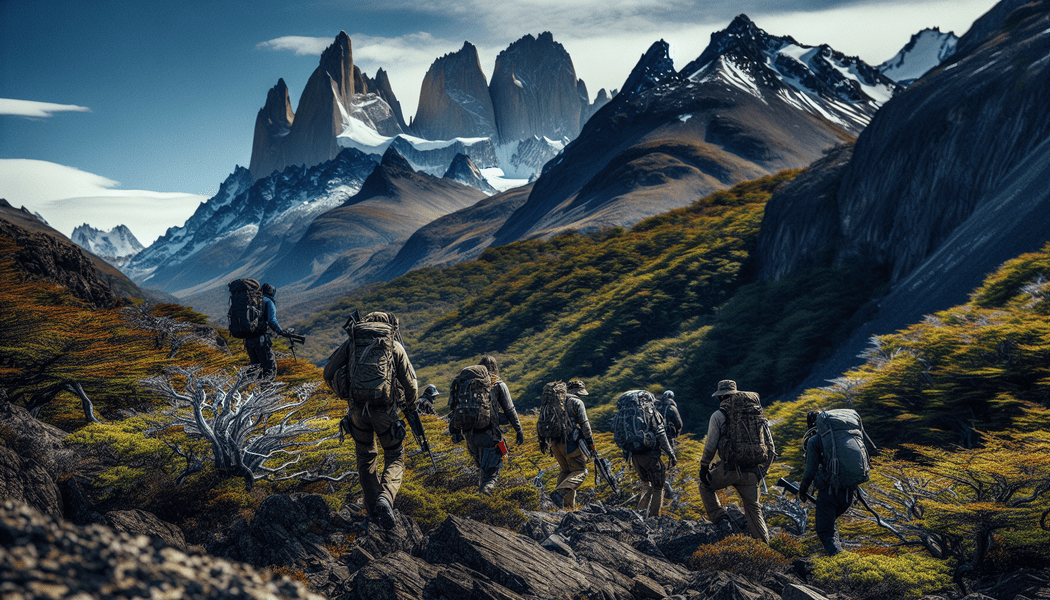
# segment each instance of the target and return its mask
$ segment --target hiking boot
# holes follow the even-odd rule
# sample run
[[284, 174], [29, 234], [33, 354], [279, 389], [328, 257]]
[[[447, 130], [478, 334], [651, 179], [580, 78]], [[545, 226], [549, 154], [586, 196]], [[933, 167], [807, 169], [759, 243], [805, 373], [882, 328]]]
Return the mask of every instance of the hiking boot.
[[481, 487], [480, 492], [482, 494], [490, 497], [493, 495], [495, 487], [495, 482], [489, 482]]
[[384, 496], [380, 496], [375, 505], [374, 514], [376, 521], [385, 529], [389, 530], [394, 528], [396, 523], [391, 504], [389, 500]]
[[724, 516], [719, 519], [716, 525], [721, 533], [726, 536], [731, 535], [736, 532], [732, 522], [728, 516]]
[[559, 490], [555, 490], [550, 494], [550, 498], [553, 504], [558, 508], [563, 508], [563, 500], [564, 492]]

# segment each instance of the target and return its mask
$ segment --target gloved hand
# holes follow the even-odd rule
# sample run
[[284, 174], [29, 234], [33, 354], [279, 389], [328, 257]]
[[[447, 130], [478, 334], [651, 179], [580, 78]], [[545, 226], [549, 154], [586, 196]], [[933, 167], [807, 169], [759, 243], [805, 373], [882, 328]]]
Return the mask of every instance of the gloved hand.
[[463, 435], [460, 433], [454, 433], [451, 435], [451, 439], [454, 444], [457, 444], [461, 442], [465, 439]]
[[668, 469], [672, 469], [676, 467], [678, 461], [676, 455], [672, 453], [673, 454], [670, 454], [668, 459], [669, 465]]
[[524, 445], [525, 441], [523, 430], [519, 429], [517, 432], [516, 441], [516, 445], [519, 446]]
[[710, 486], [711, 482], [709, 466], [701, 466], [699, 473], [699, 478], [701, 482], [705, 485]]
[[595, 452], [595, 448], [594, 444], [593, 439], [587, 439], [585, 443], [586, 443], [586, 446], [592, 455], [593, 456]]
[[808, 486], [800, 488], [798, 499], [803, 503], [811, 502], [811, 501], [815, 503], [815, 501], [808, 493]]
[[541, 454], [547, 454], [549, 449], [549, 445], [545, 439], [541, 439], [539, 443]]

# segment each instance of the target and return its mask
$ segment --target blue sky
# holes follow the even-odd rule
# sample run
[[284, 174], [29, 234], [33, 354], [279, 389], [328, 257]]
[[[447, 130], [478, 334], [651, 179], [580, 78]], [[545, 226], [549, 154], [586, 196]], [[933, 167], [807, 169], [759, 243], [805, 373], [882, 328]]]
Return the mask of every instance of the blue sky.
[[503, 0], [499, 2], [424, 0], [288, 1], [152, 0], [0, 0], [0, 197], [40, 213], [67, 236], [81, 222], [108, 229], [124, 222], [147, 246], [169, 226], [182, 224], [199, 202], [211, 195], [236, 165], [249, 165], [255, 116], [278, 77], [287, 81], [294, 107], [322, 49], [343, 29], [350, 35], [355, 63], [372, 76], [379, 66], [387, 70], [407, 118], [414, 114], [423, 75], [436, 57], [458, 50], [465, 40], [478, 46], [485, 75], [490, 75], [497, 53], [523, 35], [549, 31], [569, 52], [592, 96], [601, 88], [618, 88], [643, 52], [657, 39], [668, 40], [677, 68], [700, 55], [711, 35], [743, 11], [770, 34], [789, 35], [806, 45], [826, 44], [876, 65], [892, 56], [920, 29], [933, 26], [962, 35], [973, 21], [995, 4], [995, 0], [768, 0], [668, 2], [664, 0]]

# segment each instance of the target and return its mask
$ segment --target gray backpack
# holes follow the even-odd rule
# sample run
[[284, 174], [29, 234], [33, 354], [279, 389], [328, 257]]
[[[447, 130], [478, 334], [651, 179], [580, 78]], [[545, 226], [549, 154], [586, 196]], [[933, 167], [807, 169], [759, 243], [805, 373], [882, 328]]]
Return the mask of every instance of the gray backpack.
[[655, 397], [647, 390], [632, 390], [622, 394], [618, 399], [613, 421], [614, 444], [626, 452], [637, 453], [659, 449], [659, 435], [663, 428], [663, 419], [655, 405]]
[[565, 406], [567, 398], [567, 386], [563, 381], [547, 382], [543, 388], [536, 428], [538, 438], [542, 440], [552, 440], [559, 443], [563, 443], [567, 441], [571, 426]]
[[365, 404], [390, 406], [396, 403], [398, 398], [395, 388], [395, 371], [394, 346], [396, 329], [389, 324], [378, 322], [354, 323], [349, 342], [354, 345], [350, 350], [345, 375], [347, 392], [351, 403], [360, 405]]
[[450, 418], [452, 428], [459, 431], [486, 429], [492, 425], [494, 412], [492, 398], [492, 382], [487, 368], [482, 365], [473, 365], [462, 369], [458, 377], [454, 379], [451, 385], [449, 405], [452, 409]]
[[855, 486], [868, 481], [870, 472], [870, 459], [864, 440], [866, 436], [860, 415], [854, 409], [835, 409], [821, 412], [817, 417], [814, 429], [816, 435], [820, 435], [823, 449], [823, 463], [831, 488], [842, 488]]

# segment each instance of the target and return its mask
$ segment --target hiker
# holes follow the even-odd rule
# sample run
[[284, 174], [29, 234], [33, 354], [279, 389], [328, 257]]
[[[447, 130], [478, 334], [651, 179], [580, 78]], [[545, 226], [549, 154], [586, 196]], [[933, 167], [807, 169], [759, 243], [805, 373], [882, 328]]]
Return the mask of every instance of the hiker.
[[[393, 504], [401, 484], [404, 471], [403, 441], [406, 434], [405, 424], [398, 416], [398, 408], [404, 411], [415, 410], [417, 403], [417, 384], [415, 372], [399, 338], [397, 318], [390, 313], [371, 312], [358, 322], [354, 321], [345, 326], [350, 336], [331, 356], [323, 371], [323, 379], [339, 397], [347, 399], [350, 409], [340, 424], [341, 432], [347, 429], [355, 443], [357, 466], [365, 504], [369, 515], [387, 529], [395, 527]], [[380, 477], [377, 473], [378, 453], [375, 439], [383, 449], [384, 468]]]
[[[656, 407], [656, 400], [651, 392], [644, 390], [631, 390], [619, 396], [613, 419], [614, 442], [623, 450], [624, 459], [632, 463], [641, 483], [640, 495], [637, 509], [646, 513], [647, 517], [659, 517], [665, 492], [667, 470], [677, 466], [677, 458], [669, 442], [662, 416]], [[663, 465], [662, 454], [668, 455], [668, 466]]]
[[864, 442], [865, 435], [859, 414], [851, 409], [837, 409], [828, 411], [810, 411], [807, 415], [807, 432], [804, 437], [805, 472], [799, 486], [799, 499], [804, 502], [812, 500], [808, 493], [810, 486], [815, 484], [817, 490], [815, 524], [815, 531], [827, 554], [832, 556], [844, 550], [836, 526], [836, 520], [857, 502], [860, 496], [859, 484], [869, 479], [870, 461]]
[[656, 404], [656, 408], [660, 413], [664, 420], [666, 434], [671, 445], [674, 450], [676, 443], [676, 439], [683, 429], [683, 422], [674, 399], [674, 392], [671, 390], [665, 390]]
[[249, 368], [261, 369], [260, 375], [261, 379], [273, 379], [276, 375], [276, 359], [272, 347], [272, 342], [268, 331], [272, 331], [278, 335], [286, 335], [278, 322], [276, 314], [275, 287], [268, 283], [264, 283], [261, 287], [263, 297], [262, 326], [262, 333], [257, 336], [249, 337], [244, 339], [244, 346], [249, 358]]
[[432, 384], [426, 387], [420, 396], [419, 404], [417, 409], [420, 414], [436, 415], [435, 407], [434, 407], [436, 398], [439, 394], [437, 387]]
[[507, 385], [500, 377], [496, 358], [487, 354], [479, 359], [479, 364], [463, 369], [451, 386], [449, 402], [450, 416], [450, 431], [454, 443], [465, 440], [467, 448], [480, 472], [479, 489], [482, 494], [490, 497], [494, 492], [500, 469], [507, 449], [499, 423], [498, 413], [502, 412], [516, 433], [516, 446], [524, 445], [524, 433]]
[[[770, 538], [759, 501], [761, 483], [775, 455], [775, 448], [771, 432], [763, 413], [759, 395], [753, 392], [739, 391], [733, 380], [721, 380], [712, 396], [720, 398], [720, 407], [710, 418], [699, 474], [700, 482], [699, 491], [710, 521], [726, 534], [733, 533], [736, 528], [717, 498], [716, 491], [732, 486], [740, 496], [751, 537], [768, 543]], [[712, 465], [716, 450], [720, 460]]]
[[589, 395], [582, 380], [574, 378], [566, 384], [560, 381], [547, 383], [543, 391], [537, 429], [541, 453], [551, 452], [560, 467], [555, 490], [550, 493], [550, 498], [555, 507], [575, 510], [576, 489], [582, 484], [587, 474], [587, 458], [595, 452], [592, 432], [584, 403], [580, 397]]

